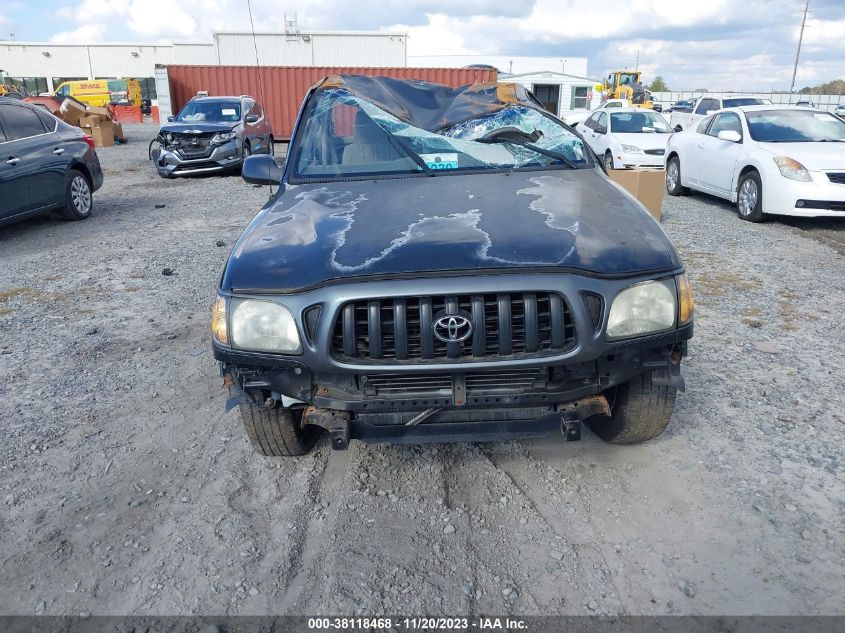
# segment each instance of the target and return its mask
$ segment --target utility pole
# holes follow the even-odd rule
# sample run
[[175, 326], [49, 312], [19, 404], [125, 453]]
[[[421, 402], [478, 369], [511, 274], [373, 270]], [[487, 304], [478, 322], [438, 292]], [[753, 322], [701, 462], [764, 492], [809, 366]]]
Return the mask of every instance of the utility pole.
[[639, 57], [640, 55], [640, 51], [638, 48], [637, 53], [635, 67], [635, 71], [638, 70]]
[[790, 91], [790, 103], [794, 88], [798, 64], [799, 60], [803, 37], [809, 5], [809, 0], [806, 0], [803, 15], [799, 37], [798, 47], [796, 53], [791, 84]]

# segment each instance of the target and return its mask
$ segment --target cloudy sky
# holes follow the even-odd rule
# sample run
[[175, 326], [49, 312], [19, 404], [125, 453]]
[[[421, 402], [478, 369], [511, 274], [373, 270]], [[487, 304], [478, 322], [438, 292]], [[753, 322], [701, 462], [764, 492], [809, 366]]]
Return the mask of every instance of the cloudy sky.
[[[610, 69], [633, 67], [639, 50], [640, 68], [646, 72], [646, 82], [659, 73], [673, 89], [788, 89], [804, 0], [433, 0], [251, 0], [257, 30], [282, 30], [284, 12], [297, 13], [300, 29], [355, 29], [405, 31], [409, 32], [409, 55], [479, 54], [589, 57], [589, 76], [601, 78]], [[4, 0], [0, 6], [0, 38], [22, 41], [52, 41], [75, 42], [118, 41], [143, 42], [208, 40], [212, 30], [249, 30], [247, 0]], [[796, 87], [845, 77], [845, 0], [812, 0]]]

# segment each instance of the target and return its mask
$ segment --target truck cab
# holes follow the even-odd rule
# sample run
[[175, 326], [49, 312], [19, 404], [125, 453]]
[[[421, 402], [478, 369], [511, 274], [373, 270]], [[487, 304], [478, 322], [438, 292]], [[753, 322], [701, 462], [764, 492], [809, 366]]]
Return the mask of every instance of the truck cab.
[[673, 110], [670, 117], [670, 125], [676, 131], [682, 131], [695, 126], [709, 114], [723, 108], [756, 105], [768, 105], [772, 103], [770, 99], [754, 97], [722, 97], [706, 94], [699, 97], [694, 103], [691, 111]]

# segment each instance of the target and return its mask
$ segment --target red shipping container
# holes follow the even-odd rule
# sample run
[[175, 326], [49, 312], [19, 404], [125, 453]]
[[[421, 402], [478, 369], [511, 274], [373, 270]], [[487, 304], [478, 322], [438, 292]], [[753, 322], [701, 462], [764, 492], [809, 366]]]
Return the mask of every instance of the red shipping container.
[[[420, 80], [443, 84], [454, 87], [481, 82], [494, 82], [498, 79], [496, 70], [461, 68], [413, 68], [409, 67], [387, 68], [341, 67], [221, 66], [203, 66], [169, 65], [167, 69], [172, 114], [174, 114], [200, 91], [207, 91], [209, 95], [235, 95], [248, 94], [256, 98], [263, 107], [272, 126], [276, 140], [289, 140], [300, 106], [309, 88], [326, 76], [338, 74], [358, 74]], [[337, 120], [335, 124], [351, 126], [355, 121]]]

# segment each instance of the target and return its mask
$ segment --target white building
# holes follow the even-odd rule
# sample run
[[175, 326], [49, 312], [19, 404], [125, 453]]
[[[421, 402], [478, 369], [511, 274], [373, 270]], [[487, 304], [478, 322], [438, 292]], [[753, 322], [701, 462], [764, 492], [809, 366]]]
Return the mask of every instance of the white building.
[[97, 44], [65, 44], [34, 42], [0, 41], [0, 69], [15, 83], [23, 84], [29, 93], [53, 92], [63, 81], [78, 79], [135, 78], [140, 80], [145, 96], [155, 97], [155, 65], [185, 64], [196, 65], [256, 65], [256, 46], [260, 65], [318, 66], [405, 67], [407, 34], [358, 31], [298, 31], [285, 33], [257, 32], [254, 42], [252, 32], [214, 32], [211, 42], [183, 42], [152, 44], [117, 43]]
[[498, 82], [508, 82], [519, 83], [532, 91], [539, 101], [543, 103], [549, 111], [556, 115], [561, 116], [567, 112], [593, 109], [598, 102], [593, 103], [593, 99], [600, 100], [600, 94], [594, 94], [594, 89], [601, 81], [582, 76], [578, 76], [550, 71], [540, 71], [521, 74], [507, 75], [500, 74]]
[[578, 76], [587, 76], [588, 58], [580, 57], [518, 56], [472, 54], [474, 55], [430, 55], [408, 56], [407, 65], [411, 67], [462, 67], [476, 65], [492, 66], [500, 72], [515, 75], [546, 71], [558, 72]]

